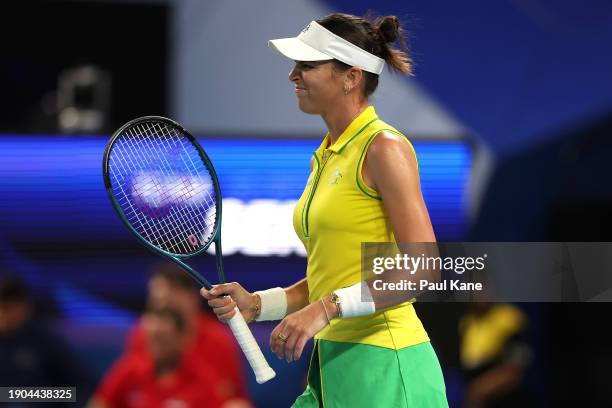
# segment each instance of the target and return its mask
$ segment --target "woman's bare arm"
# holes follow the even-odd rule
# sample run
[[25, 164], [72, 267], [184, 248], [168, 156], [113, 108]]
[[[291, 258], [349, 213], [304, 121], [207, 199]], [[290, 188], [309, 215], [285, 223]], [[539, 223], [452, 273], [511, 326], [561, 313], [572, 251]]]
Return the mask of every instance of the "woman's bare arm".
[[408, 142], [399, 136], [381, 131], [375, 138], [367, 152], [363, 168], [364, 181], [372, 183], [371, 187], [380, 194], [385, 209], [390, 219], [395, 237], [397, 242], [435, 242], [436, 240], [427, 209], [422, 196], [418, 168], [416, 158]]
[[287, 315], [301, 309], [309, 304], [309, 291], [307, 282], [305, 278], [296, 283], [289, 287], [285, 288], [285, 292], [287, 297]]

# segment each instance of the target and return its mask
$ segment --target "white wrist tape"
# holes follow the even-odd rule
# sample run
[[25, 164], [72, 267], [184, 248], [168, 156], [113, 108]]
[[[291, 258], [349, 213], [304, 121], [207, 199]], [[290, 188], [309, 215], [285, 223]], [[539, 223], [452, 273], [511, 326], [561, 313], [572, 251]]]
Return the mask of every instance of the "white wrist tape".
[[[347, 318], [373, 314], [375, 311], [375, 304], [372, 299], [372, 296], [368, 287], [364, 282], [360, 282], [351, 286], [337, 290], [335, 292], [339, 299], [342, 318]], [[363, 302], [362, 299], [362, 290], [363, 292]]]
[[261, 310], [259, 315], [256, 319], [256, 321], [260, 321], [279, 320], [283, 319], [287, 311], [287, 299], [285, 289], [278, 287], [255, 292], [261, 298]]

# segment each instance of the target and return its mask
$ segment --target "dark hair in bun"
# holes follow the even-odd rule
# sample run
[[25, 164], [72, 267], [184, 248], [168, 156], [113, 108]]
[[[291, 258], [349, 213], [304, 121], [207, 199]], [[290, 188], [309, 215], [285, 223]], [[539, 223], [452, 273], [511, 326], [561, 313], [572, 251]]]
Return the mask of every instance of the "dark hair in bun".
[[[373, 20], [367, 17], [360, 17], [348, 14], [334, 13], [316, 21], [328, 30], [374, 55], [384, 59], [390, 70], [407, 75], [412, 75], [412, 61], [409, 55], [407, 43], [402, 34], [401, 23], [396, 16], [384, 16]], [[368, 72], [364, 72], [365, 76], [364, 94], [367, 98], [374, 92], [378, 85], [378, 75]], [[341, 70], [346, 70], [350, 68], [347, 64], [334, 60], [336, 67]], [[392, 46], [398, 41], [399, 47]]]
[[401, 30], [400, 23], [399, 19], [395, 16], [386, 16], [377, 20], [376, 24], [380, 35], [382, 39], [385, 43], [392, 43], [399, 39], [401, 35]]

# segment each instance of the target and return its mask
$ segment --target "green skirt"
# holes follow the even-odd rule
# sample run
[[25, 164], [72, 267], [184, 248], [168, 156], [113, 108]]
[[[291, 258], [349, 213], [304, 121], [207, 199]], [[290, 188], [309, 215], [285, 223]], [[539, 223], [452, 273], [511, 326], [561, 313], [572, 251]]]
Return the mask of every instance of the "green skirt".
[[308, 386], [302, 395], [297, 398], [291, 408], [372, 408], [376, 407], [393, 408], [448, 408], [443, 377], [440, 365], [431, 343], [427, 342], [397, 350], [362, 344], [348, 343], [323, 340], [317, 340], [313, 349], [308, 376]]

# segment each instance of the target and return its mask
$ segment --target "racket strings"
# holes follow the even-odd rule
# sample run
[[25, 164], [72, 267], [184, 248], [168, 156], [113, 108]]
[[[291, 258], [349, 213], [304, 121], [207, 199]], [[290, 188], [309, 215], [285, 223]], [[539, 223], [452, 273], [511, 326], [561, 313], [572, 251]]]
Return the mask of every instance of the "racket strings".
[[[148, 183], [144, 184], [143, 188], [141, 183], [138, 187], [134, 186], [132, 190], [138, 191], [137, 197], [141, 202], [152, 201], [153, 205], [148, 208], [144, 215], [141, 210], [134, 206], [129, 198], [131, 193], [126, 192], [120, 183], [118, 183], [122, 192], [125, 196], [123, 201], [128, 204], [130, 212], [123, 205], [122, 207], [129, 221], [145, 239], [158, 246], [169, 251], [181, 253], [187, 251], [186, 246], [178, 243], [175, 238], [177, 234], [183, 232], [175, 228], [171, 228], [167, 221], [164, 220], [163, 215], [159, 209], [161, 206], [152, 195]], [[125, 155], [125, 149], [119, 149], [118, 151]], [[138, 173], [138, 169], [134, 167], [133, 171]], [[129, 179], [123, 183], [129, 184]], [[154, 223], [154, 219], [161, 220]], [[131, 163], [126, 160], [125, 163]]]
[[[172, 197], [178, 199], [179, 204], [184, 204], [177, 207], [180, 210], [176, 212], [180, 218], [187, 223], [194, 222], [201, 231], [205, 231], [206, 227], [200, 222], [201, 218], [201, 214], [195, 214], [200, 216], [192, 217], [184, 209], [189, 207], [184, 205], [196, 197], [203, 192], [208, 193], [208, 198], [204, 207], [200, 206], [200, 210], [204, 212], [205, 221], [210, 221], [209, 209], [214, 208], [216, 202], [210, 194], [210, 188], [205, 188], [206, 184], [202, 181], [200, 176], [203, 169], [210, 178], [208, 171], [200, 160], [196, 161], [202, 166], [196, 166], [190, 154], [186, 156], [189, 160], [189, 164], [185, 162], [185, 155], [179, 155], [183, 163], [187, 168], [191, 168], [193, 174], [197, 175], [200, 183], [205, 187], [198, 191], [194, 194], [193, 184], [192, 179], [186, 178], [183, 173], [180, 176], [181, 183], [176, 183], [177, 187], [175, 189], [180, 194], [176, 194]], [[169, 138], [165, 137], [166, 133], [160, 129], [160, 133], [164, 138], [167, 143]], [[163, 156], [166, 165], [172, 170], [172, 166], [166, 161], [166, 156]], [[212, 187], [212, 181], [207, 184]], [[203, 240], [207, 241], [210, 237], [207, 237]], [[185, 188], [181, 189], [181, 187], [187, 187], [190, 189]], [[177, 140], [174, 137], [172, 141]]]
[[109, 168], [115, 196], [128, 221], [144, 239], [165, 250], [177, 254], [187, 254], [195, 252], [209, 242], [215, 229], [216, 219], [216, 197], [210, 172], [192, 142], [178, 130], [161, 122], [137, 124], [125, 130], [116, 140], [112, 148], [109, 163]]
[[[181, 223], [171, 222], [166, 218], [161, 216], [160, 211], [152, 211], [154, 212], [153, 217], [160, 220], [159, 225], [153, 224], [153, 232], [157, 233], [159, 239], [152, 239], [155, 243], [175, 252], [190, 252], [190, 248], [186, 244], [184, 238], [186, 231], [181, 224], [185, 224], [185, 220], [186, 214], [182, 211], [178, 212]], [[149, 154], [149, 157], [157, 156], [158, 162], [163, 163], [159, 158], [159, 154], [155, 154], [155, 149], [152, 149], [149, 143], [145, 139], [136, 137], [145, 130], [141, 128], [137, 128], [128, 133], [136, 138], [137, 143], [136, 147], [141, 148], [135, 150]], [[171, 199], [162, 186], [161, 187], [154, 176], [151, 183], [145, 183], [145, 188], [139, 187], [147, 194], [146, 186], [158, 193], [160, 201], [167, 202]], [[158, 208], [162, 207], [162, 203], [157, 203], [154, 196], [152, 198], [154, 210]], [[163, 171], [167, 175], [172, 170], [167, 163]], [[145, 225], [150, 227], [152, 223], [147, 221]], [[131, 153], [135, 153], [133, 148]], [[175, 199], [178, 196], [174, 194]]]
[[[149, 223], [147, 218], [139, 216], [139, 212], [135, 209], [129, 197], [129, 195], [124, 189], [124, 184], [126, 184], [123, 179], [129, 172], [124, 165], [125, 164], [132, 163], [126, 159], [121, 142], [117, 142], [114, 148], [110, 161], [112, 171], [110, 172], [115, 180], [115, 188], [120, 191], [115, 191], [115, 196], [131, 225], [149, 241], [154, 242], [150, 232], [155, 226]], [[120, 165], [123, 173], [116, 171], [118, 170]], [[119, 160], [117, 155], [121, 155], [121, 160]], [[115, 167], [112, 165], [114, 164], [118, 165]], [[130, 211], [125, 211], [129, 208]]]
[[[166, 219], [160, 218], [165, 225], [168, 231], [175, 233], [177, 228], [190, 223], [190, 219], [188, 214], [183, 209], [186, 200], [182, 199], [185, 195], [180, 189], [181, 185], [185, 185], [183, 180], [185, 176], [181, 176], [183, 184], [175, 183], [175, 190], [179, 190], [179, 194], [175, 193], [171, 195], [169, 193], [173, 189], [165, 189], [159, 184], [158, 180], [153, 179], [156, 190], [161, 196], [163, 202], [168, 202], [174, 199], [177, 201], [178, 206], [169, 210], [172, 211], [180, 209], [173, 214], [180, 218], [181, 223], [168, 223]], [[159, 134], [149, 126], [145, 134], [144, 129], [137, 127], [140, 132], [137, 134], [132, 134], [136, 140], [140, 141], [143, 146], [149, 147], [149, 154], [156, 154], [156, 157], [166, 171], [166, 177], [170, 173], [175, 176], [172, 165], [168, 161], [165, 155], [160, 155], [160, 152], [150, 148], [150, 144], [145, 141], [142, 137], [137, 137], [144, 134], [157, 135], [165, 135], [160, 127]], [[175, 245], [181, 246], [183, 250], [189, 251], [184, 239], [180, 239]], [[179, 229], [178, 233], [184, 237], [187, 231]], [[199, 228], [204, 226], [199, 223], [197, 218], [193, 218]]]
[[[209, 179], [209, 182], [212, 186], [212, 179], [208, 169], [204, 163], [200, 158], [198, 154], [198, 159], [195, 164], [190, 154], [186, 156], [190, 159], [190, 163], [198, 176], [199, 177], [202, 173], [203, 170]], [[210, 188], [206, 189], [203, 190], [208, 196], [207, 206], [203, 207], [206, 209], [214, 207], [215, 208], [216, 203], [216, 199], [211, 193], [212, 190]], [[174, 133], [173, 136], [178, 137], [179, 136], [176, 129], [168, 129]], [[175, 148], [181, 146], [176, 144], [176, 139], [172, 139], [175, 145]], [[216, 214], [212, 214], [212, 218], [214, 218]], [[206, 221], [210, 221], [208, 217]], [[184, 158], [182, 155], [181, 157], [183, 160]], [[168, 130], [167, 126], [164, 127]], [[200, 166], [196, 165], [197, 162]], [[164, 133], [161, 134], [164, 135]]]
[[[168, 161], [168, 147], [167, 128], [163, 129], [161, 127], [157, 129], [153, 126], [149, 126], [145, 129], [138, 127], [140, 137], [136, 136], [143, 146], [149, 147], [149, 152], [152, 156], [154, 153], [161, 164], [166, 176], [170, 175], [175, 176], [174, 167]], [[172, 208], [171, 211], [175, 211], [175, 215], [182, 222], [174, 223], [178, 227], [195, 223], [197, 228], [191, 228], [192, 231], [199, 228], [202, 229], [206, 228], [198, 221], [202, 218], [190, 216], [185, 209], [185, 202], [188, 201], [183, 198], [187, 196], [186, 191], [179, 191], [179, 194], [174, 193], [170, 198], [166, 190], [158, 185], [160, 192], [165, 200], [170, 201], [173, 199], [177, 201], [177, 206]], [[150, 134], [163, 137], [165, 151], [163, 155], [155, 149], [151, 149], [151, 145], [141, 137], [145, 134]], [[190, 164], [186, 163], [185, 159], [185, 155], [179, 155], [185, 168], [190, 170], [190, 174], [199, 174], [194, 162], [189, 154], [187, 154]], [[180, 182], [175, 184], [177, 190], [184, 190], [190, 183], [185, 181], [185, 175], [179, 175]], [[183, 249], [189, 250], [184, 237], [187, 231], [181, 230], [180, 232], [183, 237], [179, 237], [179, 242]], [[209, 202], [207, 202], [207, 208], [214, 204], [209, 195]], [[167, 228], [174, 230], [171, 225], [166, 224]], [[184, 149], [184, 146], [178, 146]], [[204, 208], [205, 212], [208, 209]], [[171, 150], [176, 151], [176, 149]]]
[[[186, 201], [190, 200], [202, 193], [206, 193], [208, 197], [205, 206], [200, 206], [200, 209], [204, 211], [207, 214], [206, 219], [207, 222], [213, 221], [216, 216], [216, 211], [211, 212], [210, 209], [216, 209], [216, 198], [211, 194], [212, 188], [212, 177], [211, 177], [208, 169], [198, 155], [198, 160], [194, 163], [191, 155], [187, 155], [191, 165], [200, 182], [200, 185], [204, 187], [199, 191], [193, 190], [193, 184], [192, 180], [183, 178], [184, 183], [190, 187], [189, 191], [183, 193], [183, 197], [186, 197]], [[174, 137], [172, 140], [177, 148], [178, 146], [175, 141], [178, 136], [175, 129], [171, 129], [174, 133]], [[205, 173], [209, 180], [203, 181], [200, 176]], [[188, 164], [183, 161], [185, 156], [180, 155], [184, 164]], [[194, 151], [193, 146], [190, 145]], [[197, 217], [195, 220], [198, 221]]]

